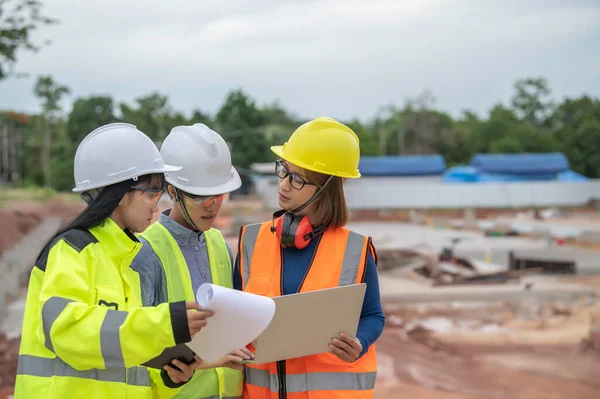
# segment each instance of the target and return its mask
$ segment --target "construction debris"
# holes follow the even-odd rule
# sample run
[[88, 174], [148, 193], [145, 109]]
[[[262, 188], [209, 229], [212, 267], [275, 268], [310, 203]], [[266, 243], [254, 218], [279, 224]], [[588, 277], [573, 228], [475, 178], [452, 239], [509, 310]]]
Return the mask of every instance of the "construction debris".
[[590, 350], [600, 353], [600, 312], [599, 314], [591, 315], [590, 320], [589, 336], [582, 341], [582, 347], [584, 351]]
[[[455, 257], [452, 248], [443, 248], [440, 254], [436, 256], [433, 252], [425, 249], [409, 249], [383, 250], [378, 252], [379, 271], [388, 271], [409, 279], [419, 279], [433, 286], [455, 284], [477, 284], [504, 283], [511, 280], [518, 281], [525, 272], [508, 272], [504, 271], [488, 272], [490, 264], [459, 257]], [[495, 266], [490, 269], [499, 269]], [[539, 272], [542, 269], [534, 269]], [[531, 269], [527, 274], [532, 273]]]
[[534, 257], [532, 256], [515, 256], [514, 251], [509, 251], [509, 270], [518, 270], [535, 269], [540, 270], [545, 273], [558, 274], [576, 274], [576, 262], [571, 260], [551, 258], [552, 257], [538, 255]]

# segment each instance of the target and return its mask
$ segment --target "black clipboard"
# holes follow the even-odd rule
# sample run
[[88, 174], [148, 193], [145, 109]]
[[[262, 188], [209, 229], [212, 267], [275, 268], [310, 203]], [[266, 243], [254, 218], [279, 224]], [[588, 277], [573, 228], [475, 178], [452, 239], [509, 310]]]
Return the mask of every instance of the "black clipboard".
[[174, 365], [172, 364], [172, 360], [176, 359], [188, 365], [193, 363], [196, 360], [194, 359], [195, 353], [185, 344], [179, 344], [179, 345], [165, 349], [160, 355], [142, 364], [144, 366], [157, 369], [163, 369], [166, 364], [176, 369], [179, 369]]

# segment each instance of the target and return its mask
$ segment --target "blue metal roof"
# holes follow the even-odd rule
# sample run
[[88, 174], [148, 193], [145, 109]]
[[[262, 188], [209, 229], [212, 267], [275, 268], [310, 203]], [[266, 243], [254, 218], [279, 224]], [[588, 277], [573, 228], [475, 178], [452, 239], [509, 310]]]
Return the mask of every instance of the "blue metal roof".
[[433, 155], [412, 155], [390, 156], [364, 156], [360, 158], [359, 169], [362, 176], [418, 176], [439, 175], [443, 174], [446, 169], [446, 164], [444, 158], [438, 154]]
[[482, 171], [490, 173], [519, 174], [527, 174], [529, 175], [536, 174], [559, 173], [570, 169], [569, 160], [561, 153], [525, 153], [523, 154], [477, 154], [470, 160], [470, 165], [477, 168]]

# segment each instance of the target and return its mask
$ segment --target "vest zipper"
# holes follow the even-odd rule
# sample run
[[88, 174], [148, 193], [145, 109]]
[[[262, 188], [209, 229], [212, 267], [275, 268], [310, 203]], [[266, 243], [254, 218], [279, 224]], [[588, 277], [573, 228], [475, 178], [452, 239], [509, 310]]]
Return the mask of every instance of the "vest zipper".
[[[277, 371], [279, 383], [279, 399], [287, 399], [286, 374], [286, 360], [282, 361], [277, 361]], [[280, 295], [284, 296], [284, 254], [283, 247], [280, 246]], [[309, 265], [305, 274], [298, 288], [297, 293], [301, 291], [302, 287], [307, 276], [311, 268], [315, 258], [321, 241], [322, 235], [316, 238], [318, 240]]]
[[286, 362], [285, 360], [283, 361], [278, 361], [277, 364], [277, 368], [279, 384], [279, 399], [287, 399], [286, 375]]

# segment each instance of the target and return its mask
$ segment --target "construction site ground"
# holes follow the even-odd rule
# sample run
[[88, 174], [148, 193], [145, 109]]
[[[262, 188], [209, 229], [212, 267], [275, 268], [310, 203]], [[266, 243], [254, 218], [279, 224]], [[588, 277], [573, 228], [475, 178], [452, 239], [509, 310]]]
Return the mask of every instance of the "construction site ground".
[[[372, 236], [380, 258], [380, 284], [387, 325], [377, 344], [379, 366], [376, 399], [414, 397], [427, 399], [484, 398], [598, 398], [600, 394], [600, 251], [600, 246], [550, 245], [547, 239], [531, 237], [488, 237], [478, 231], [452, 228], [451, 224], [430, 222], [441, 216], [448, 220], [459, 218], [459, 213], [434, 213], [429, 223], [411, 223], [399, 213], [388, 218], [365, 212], [353, 214], [349, 228]], [[466, 238], [456, 246], [456, 255], [491, 261], [491, 267], [506, 268], [509, 251], [532, 251], [552, 256], [576, 257], [579, 274], [566, 276], [528, 275], [518, 280], [499, 284], [452, 285], [439, 287], [423, 276], [407, 272], [395, 264], [395, 251], [409, 248], [436, 253], [457, 235]], [[23, 239], [46, 217], [69, 218], [82, 209], [81, 202], [72, 198], [20, 199], [3, 202], [0, 209], [0, 253]], [[25, 290], [24, 286], [20, 296], [1, 300], [10, 301], [9, 311], [0, 322], [0, 398], [11, 392], [15, 377]], [[217, 227], [225, 233], [234, 253], [237, 249], [237, 232], [241, 224], [268, 220], [271, 212], [263, 210], [259, 200], [245, 199], [225, 203]], [[553, 222], [570, 228], [569, 217], [578, 227], [581, 219], [587, 229], [600, 228], [600, 217], [593, 213], [577, 213]], [[510, 218], [510, 214], [483, 213], [478, 211], [477, 218]], [[165, 197], [161, 203], [163, 209], [170, 205]], [[535, 223], [554, 223], [550, 221], [531, 221]]]

